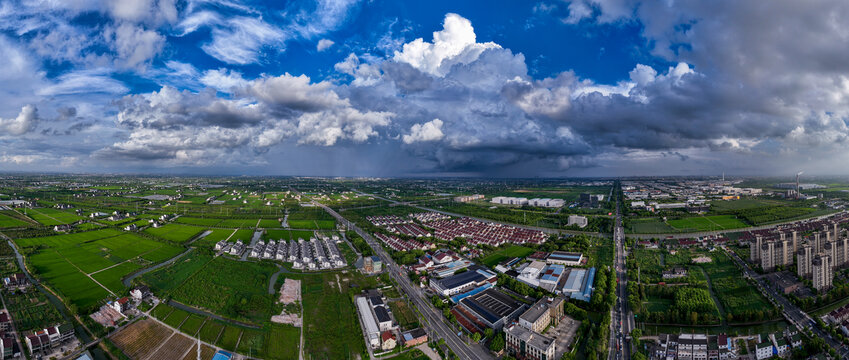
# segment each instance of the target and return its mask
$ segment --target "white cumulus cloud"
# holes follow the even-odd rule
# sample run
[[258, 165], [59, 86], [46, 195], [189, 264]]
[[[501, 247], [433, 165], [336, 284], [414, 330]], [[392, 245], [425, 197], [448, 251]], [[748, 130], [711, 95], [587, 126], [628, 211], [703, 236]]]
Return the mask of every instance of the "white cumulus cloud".
[[316, 48], [318, 52], [322, 52], [328, 49], [335, 44], [335, 42], [331, 40], [327, 39], [321, 39], [317, 44], [317, 48]]
[[22, 135], [31, 131], [34, 129], [38, 121], [38, 117], [37, 108], [32, 105], [26, 105], [21, 110], [18, 116], [14, 118], [0, 118], [0, 136], [5, 135]]
[[402, 141], [406, 144], [410, 144], [418, 142], [428, 142], [441, 140], [444, 136], [442, 129], [443, 121], [439, 119], [432, 119], [434, 120], [421, 124], [415, 124], [411, 127], [410, 134], [403, 136]]
[[465, 64], [477, 59], [485, 49], [501, 48], [498, 44], [492, 42], [476, 43], [476, 35], [470, 21], [457, 14], [450, 13], [445, 16], [442, 31], [434, 32], [432, 42], [426, 42], [421, 38], [405, 44], [401, 52], [395, 51], [394, 56], [394, 61], [407, 63], [424, 72], [437, 76], [444, 76], [453, 65], [460, 63]]

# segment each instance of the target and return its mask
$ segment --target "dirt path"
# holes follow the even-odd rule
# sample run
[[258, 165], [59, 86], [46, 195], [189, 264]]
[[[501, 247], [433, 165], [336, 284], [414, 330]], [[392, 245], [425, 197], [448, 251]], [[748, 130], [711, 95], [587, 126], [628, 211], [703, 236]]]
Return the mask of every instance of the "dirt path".
[[705, 270], [700, 266], [698, 267], [702, 273], [703, 273], [707, 281], [708, 289], [712, 299], [715, 303], [720, 314], [721, 325], [724, 327], [728, 325], [727, 322], [727, 318], [725, 310], [722, 304], [717, 297], [713, 289], [711, 280], [709, 276]]

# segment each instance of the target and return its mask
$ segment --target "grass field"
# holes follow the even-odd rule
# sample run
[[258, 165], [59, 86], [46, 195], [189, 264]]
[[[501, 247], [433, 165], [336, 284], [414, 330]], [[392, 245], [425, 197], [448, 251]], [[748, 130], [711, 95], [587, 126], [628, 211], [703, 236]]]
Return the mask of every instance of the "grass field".
[[491, 267], [496, 265], [502, 261], [514, 257], [524, 257], [530, 255], [535, 251], [532, 249], [527, 247], [515, 245], [511, 245], [497, 250], [481, 259], [480, 262], [485, 265]]
[[671, 233], [676, 231], [674, 229], [659, 219], [655, 218], [649, 218], [647, 219], [630, 219], [627, 223], [627, 231], [630, 233], [644, 233], [648, 234], [657, 233]]
[[[355, 307], [348, 292], [340, 293], [334, 274], [324, 273], [320, 275], [306, 276], [302, 281], [302, 291], [304, 311], [304, 325], [305, 351], [314, 359], [349, 359], [365, 353], [365, 345], [360, 328]], [[364, 277], [353, 278], [354, 274], [347, 274], [342, 276], [344, 282], [355, 281], [375, 281]], [[365, 288], [365, 284], [358, 284], [357, 288]], [[344, 283], [342, 289], [347, 289]]]
[[179, 328], [183, 322], [189, 315], [189, 313], [183, 310], [179, 309], [175, 309], [162, 321], [173, 328]]
[[717, 215], [715, 216], [705, 216], [682, 218], [684, 219], [669, 220], [667, 223], [676, 230], [699, 231], [709, 231], [741, 228], [749, 226], [732, 215]]
[[417, 318], [408, 304], [402, 301], [394, 301], [388, 303], [388, 304], [392, 312], [402, 329], [406, 329], [407, 330], [417, 328], [419, 325]]
[[124, 262], [124, 263], [91, 275], [97, 281], [111, 290], [116, 293], [121, 293], [125, 288], [121, 281], [123, 277], [141, 268], [141, 265], [133, 262]]
[[269, 334], [269, 340], [266, 345], [266, 354], [267, 358], [277, 360], [294, 360], [298, 359], [298, 354], [300, 329], [289, 325], [273, 324]]
[[202, 308], [228, 318], [260, 324], [268, 320], [271, 316], [275, 295], [268, 294], [268, 284], [271, 274], [277, 271], [277, 267], [271, 264], [234, 261], [223, 257], [218, 257], [209, 262], [184, 282], [173, 293], [173, 298], [182, 303]]
[[167, 240], [179, 243], [185, 242], [206, 230], [200, 227], [187, 225], [175, 224], [167, 224], [158, 228], [150, 227], [144, 230], [144, 232], [161, 238]]
[[153, 292], [159, 294], [166, 294], [177, 288], [187, 279], [201, 268], [207, 263], [212, 260], [212, 256], [192, 252], [184, 256], [174, 263], [152, 272], [149, 272], [141, 276], [141, 281], [150, 287]]

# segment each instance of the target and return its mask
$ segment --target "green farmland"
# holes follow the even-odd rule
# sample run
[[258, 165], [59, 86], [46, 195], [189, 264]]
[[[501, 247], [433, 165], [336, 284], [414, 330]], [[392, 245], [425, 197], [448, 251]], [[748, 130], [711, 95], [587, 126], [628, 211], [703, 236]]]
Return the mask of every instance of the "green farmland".
[[732, 229], [747, 227], [748, 225], [734, 216], [732, 215], [718, 215], [716, 216], [709, 216], [691, 217], [667, 221], [668, 224], [676, 230], [681, 231], [708, 231]]
[[182, 250], [178, 247], [128, 234], [112, 228], [94, 231], [37, 238], [19, 239], [15, 241], [23, 250], [36, 275], [47, 281], [48, 285], [80, 309], [89, 309], [112, 292], [119, 294], [125, 290], [121, 281], [123, 277], [136, 270], [151, 263], [145, 256], [153, 254], [155, 259], [159, 260], [176, 255]]
[[533, 253], [534, 249], [522, 246], [514, 245], [509, 245], [494, 252], [481, 259], [481, 263], [489, 267], [492, 267], [496, 265], [500, 262], [513, 257], [525, 257]]
[[205, 231], [205, 229], [201, 227], [192, 226], [177, 224], [167, 224], [158, 228], [150, 227], [144, 230], [144, 232], [161, 238], [170, 241], [177, 243], [182, 243], [191, 239]]

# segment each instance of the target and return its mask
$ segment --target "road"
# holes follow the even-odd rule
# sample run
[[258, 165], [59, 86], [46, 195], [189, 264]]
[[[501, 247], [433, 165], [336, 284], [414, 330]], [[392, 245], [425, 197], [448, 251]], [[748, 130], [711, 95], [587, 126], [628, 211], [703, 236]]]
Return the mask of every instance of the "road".
[[758, 288], [764, 296], [781, 309], [784, 316], [788, 321], [803, 333], [806, 328], [824, 340], [828, 346], [837, 351], [839, 359], [849, 359], [849, 351], [838, 341], [832, 338], [828, 333], [821, 329], [813, 319], [806, 313], [787, 299], [781, 292], [770, 286], [764, 278], [757, 273], [742, 259], [735, 252], [722, 248], [732, 257], [739, 267], [744, 270], [744, 275], [754, 280]]
[[[631, 358], [630, 349], [630, 334], [634, 326], [634, 317], [629, 306], [627, 291], [627, 270], [625, 260], [627, 256], [625, 249], [625, 237], [622, 219], [619, 197], [620, 192], [615, 189], [616, 197], [612, 200], [616, 202], [616, 209], [615, 222], [613, 234], [614, 248], [614, 268], [617, 278], [617, 290], [616, 288], [617, 301], [614, 307], [611, 311], [611, 326], [609, 346], [611, 351], [608, 352], [608, 359], [615, 360], [627, 360]], [[613, 186], [618, 188], [618, 182]]]
[[444, 339], [449, 348], [462, 359], [493, 359], [489, 351], [477, 344], [466, 344], [455, 332], [453, 328], [444, 322], [443, 314], [433, 306], [422, 290], [417, 286], [413, 285], [406, 274], [383, 249], [379, 242], [370, 235], [343, 217], [331, 208], [317, 202], [313, 202], [316, 206], [320, 206], [327, 212], [335, 217], [339, 223], [345, 225], [349, 229], [353, 230], [363, 238], [380, 258], [390, 275], [406, 294], [420, 311], [424, 318], [424, 325], [432, 340]]

